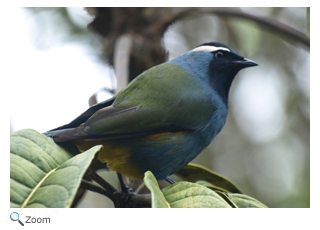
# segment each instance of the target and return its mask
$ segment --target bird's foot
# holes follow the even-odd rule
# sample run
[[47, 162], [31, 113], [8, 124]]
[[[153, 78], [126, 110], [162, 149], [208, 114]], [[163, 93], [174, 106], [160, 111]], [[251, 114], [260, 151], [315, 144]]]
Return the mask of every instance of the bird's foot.
[[134, 192], [131, 189], [131, 188], [126, 185], [122, 186], [121, 187], [121, 191], [117, 191], [113, 193], [115, 197], [116, 196], [119, 197], [121, 201], [120, 203], [123, 204], [120, 206], [124, 207], [128, 206], [127, 205], [130, 201], [133, 196], [135, 196]]

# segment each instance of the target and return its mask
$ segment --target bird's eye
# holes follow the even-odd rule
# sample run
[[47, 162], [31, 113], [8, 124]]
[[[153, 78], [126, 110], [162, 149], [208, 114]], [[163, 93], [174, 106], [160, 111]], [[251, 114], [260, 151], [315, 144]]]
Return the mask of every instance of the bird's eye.
[[223, 57], [223, 53], [221, 52], [217, 52], [215, 55], [216, 58], [222, 58]]

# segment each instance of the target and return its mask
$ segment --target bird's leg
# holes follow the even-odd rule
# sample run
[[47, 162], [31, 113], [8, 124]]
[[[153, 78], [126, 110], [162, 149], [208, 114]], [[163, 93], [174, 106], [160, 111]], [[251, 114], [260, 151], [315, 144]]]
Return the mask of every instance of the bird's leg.
[[120, 173], [117, 173], [118, 179], [119, 179], [120, 187], [121, 191], [119, 193], [118, 191], [114, 193], [114, 195], [119, 196], [120, 196], [124, 197], [121, 203], [125, 208], [125, 206], [131, 199], [133, 195], [134, 197], [134, 194], [132, 190], [124, 183], [122, 176]]
[[176, 182], [176, 181], [172, 179], [172, 178], [168, 176], [168, 178], [167, 176], [165, 180], [171, 184], [177, 183]]
[[119, 173], [117, 173], [117, 174], [119, 181], [120, 185], [121, 193], [125, 195], [133, 194], [133, 192], [124, 182], [121, 174]]

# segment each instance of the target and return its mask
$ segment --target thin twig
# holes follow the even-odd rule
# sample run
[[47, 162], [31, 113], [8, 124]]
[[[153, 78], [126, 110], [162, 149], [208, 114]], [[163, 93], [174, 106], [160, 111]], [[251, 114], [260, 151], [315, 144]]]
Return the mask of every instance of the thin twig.
[[118, 191], [111, 185], [96, 173], [95, 171], [91, 170], [90, 169], [88, 176], [89, 174], [89, 177], [100, 185], [111, 194], [115, 193], [116, 192]]
[[108, 197], [109, 198], [114, 202], [114, 197], [112, 193], [111, 193], [107, 190], [99, 186], [98, 186], [91, 182], [83, 179], [81, 183], [80, 187], [91, 191], [94, 192], [101, 194]]
[[139, 185], [134, 192], [134, 193], [138, 194], [144, 186], [145, 185], [143, 181], [139, 184]]

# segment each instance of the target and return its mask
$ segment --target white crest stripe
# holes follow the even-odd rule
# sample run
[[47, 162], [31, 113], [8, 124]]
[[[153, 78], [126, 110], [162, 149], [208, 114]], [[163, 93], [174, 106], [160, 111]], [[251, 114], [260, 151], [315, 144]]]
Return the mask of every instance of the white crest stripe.
[[206, 46], [200, 46], [190, 51], [198, 51], [209, 52], [213, 52], [219, 50], [224, 50], [230, 52], [230, 50], [224, 47], [207, 46]]

